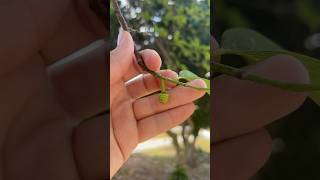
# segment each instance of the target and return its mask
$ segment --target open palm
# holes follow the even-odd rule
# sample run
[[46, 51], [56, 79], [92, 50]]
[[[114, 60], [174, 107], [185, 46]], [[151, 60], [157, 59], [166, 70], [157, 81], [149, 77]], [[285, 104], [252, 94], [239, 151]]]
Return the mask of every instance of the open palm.
[[[160, 103], [159, 98], [157, 94], [149, 95], [160, 90], [158, 79], [149, 74], [144, 74], [136, 62], [133, 51], [134, 47], [133, 40], [129, 33], [121, 30], [118, 39], [118, 47], [111, 52], [110, 61], [110, 112], [111, 110], [110, 119], [110, 161], [111, 165], [110, 170], [112, 176], [128, 158], [138, 143], [164, 132], [186, 120], [194, 112], [195, 107], [192, 102], [205, 94], [205, 92], [183, 87], [176, 87], [172, 84], [167, 84], [171, 89], [169, 90], [170, 98], [167, 104]], [[161, 64], [160, 56], [154, 50], [143, 50], [141, 54], [147, 67], [154, 71], [159, 71]], [[164, 70], [159, 72], [165, 76], [172, 78], [178, 77], [175, 72], [168, 70]], [[201, 87], [205, 87], [205, 83], [201, 80], [195, 80], [189, 83], [195, 86]]]

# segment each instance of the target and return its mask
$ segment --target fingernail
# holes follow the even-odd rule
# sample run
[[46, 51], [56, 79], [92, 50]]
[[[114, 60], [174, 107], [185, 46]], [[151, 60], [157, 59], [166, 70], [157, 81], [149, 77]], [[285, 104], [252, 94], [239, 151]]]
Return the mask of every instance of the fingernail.
[[207, 88], [207, 86], [205, 82], [201, 79], [197, 79], [192, 81], [191, 80], [190, 85], [202, 88]]
[[125, 40], [124, 35], [124, 31], [121, 27], [119, 30], [118, 40], [117, 41], [117, 46], [118, 46], [122, 45]]

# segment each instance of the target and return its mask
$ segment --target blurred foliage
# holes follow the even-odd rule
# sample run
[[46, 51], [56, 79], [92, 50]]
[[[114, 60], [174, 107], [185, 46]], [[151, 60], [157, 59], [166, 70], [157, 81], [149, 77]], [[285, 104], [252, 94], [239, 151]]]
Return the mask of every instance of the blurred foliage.
[[[156, 0], [150, 1], [138, 0], [140, 1], [131, 0], [127, 1], [121, 0], [120, 5], [126, 19], [129, 25], [132, 29], [133, 36], [138, 49], [147, 49], [145, 48], [155, 49], [160, 55], [162, 59], [163, 65], [162, 69], [171, 69], [177, 72], [184, 70], [189, 70], [203, 78], [210, 70], [210, 27], [210, 0]], [[198, 108], [190, 120], [183, 124], [183, 131], [184, 135], [176, 134], [176, 136], [187, 136], [182, 138], [186, 141], [196, 141], [200, 128], [208, 128], [210, 124], [210, 120], [209, 103], [210, 99], [208, 95], [200, 99], [197, 103]], [[111, 9], [110, 17], [111, 31], [111, 41], [112, 47], [116, 47], [116, 40], [119, 26], [115, 17], [113, 9]], [[191, 149], [195, 147], [195, 142], [189, 142], [187, 146], [185, 142], [183, 147]], [[170, 138], [177, 138], [174, 134]], [[194, 147], [189, 147], [190, 144]], [[195, 138], [188, 138], [192, 136]]]
[[[225, 30], [236, 27], [244, 27], [253, 29], [263, 34], [276, 42], [286, 49], [308, 55], [320, 59], [320, 41], [318, 34], [320, 30], [320, 1], [314, 0], [258, 0], [254, 1], [246, 0], [214, 0], [212, 15], [213, 19], [211, 32], [219, 39]], [[269, 180], [278, 180], [288, 179], [292, 180], [309, 179], [320, 179], [320, 174], [318, 170], [320, 166], [320, 108], [311, 99], [307, 99], [303, 106], [295, 112], [270, 125], [268, 129], [272, 136], [274, 144], [272, 154], [268, 162], [257, 175], [254, 179]]]
[[171, 174], [170, 179], [171, 180], [189, 180], [189, 177], [188, 176], [185, 168], [181, 166], [176, 167], [176, 170]]

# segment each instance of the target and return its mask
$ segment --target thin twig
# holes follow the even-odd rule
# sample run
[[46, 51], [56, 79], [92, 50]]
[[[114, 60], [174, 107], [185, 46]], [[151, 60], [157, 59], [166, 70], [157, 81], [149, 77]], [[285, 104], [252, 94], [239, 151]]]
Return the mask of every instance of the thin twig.
[[118, 21], [119, 22], [121, 26], [124, 31], [129, 31], [129, 28], [127, 23], [122, 13], [117, 0], [112, 0], [112, 4], [114, 8]]
[[320, 86], [319, 85], [317, 86], [309, 84], [300, 84], [283, 82], [261, 77], [257, 75], [253, 74], [241, 69], [236, 68], [226, 65], [214, 62], [212, 62], [213, 67], [213, 71], [219, 73], [234, 77], [239, 79], [242, 80], [254, 81], [255, 82], [261, 84], [273, 86], [281, 89], [293, 91], [297, 92], [314, 91], [318, 91], [320, 90]]

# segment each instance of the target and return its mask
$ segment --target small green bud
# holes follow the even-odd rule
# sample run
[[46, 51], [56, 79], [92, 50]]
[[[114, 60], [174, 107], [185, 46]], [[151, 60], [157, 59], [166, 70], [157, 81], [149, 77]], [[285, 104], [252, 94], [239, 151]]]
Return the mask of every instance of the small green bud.
[[161, 92], [159, 95], [159, 99], [162, 104], [166, 104], [169, 100], [169, 94], [166, 92]]

